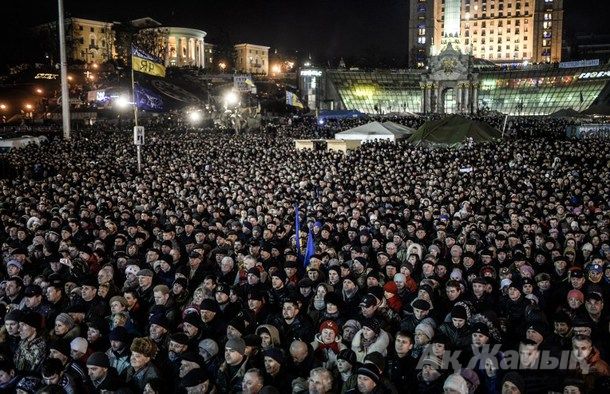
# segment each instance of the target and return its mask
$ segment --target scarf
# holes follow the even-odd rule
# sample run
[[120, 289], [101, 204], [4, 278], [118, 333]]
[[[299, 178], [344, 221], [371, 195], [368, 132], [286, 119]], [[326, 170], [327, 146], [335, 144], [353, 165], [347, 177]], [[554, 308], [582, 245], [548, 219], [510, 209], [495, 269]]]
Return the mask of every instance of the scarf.
[[338, 354], [340, 350], [339, 347], [339, 342], [335, 341], [331, 342], [333, 343], [327, 344], [320, 342], [318, 347], [315, 352], [318, 357], [319, 360], [325, 360], [325, 354], [327, 350], [331, 350], [334, 354]]

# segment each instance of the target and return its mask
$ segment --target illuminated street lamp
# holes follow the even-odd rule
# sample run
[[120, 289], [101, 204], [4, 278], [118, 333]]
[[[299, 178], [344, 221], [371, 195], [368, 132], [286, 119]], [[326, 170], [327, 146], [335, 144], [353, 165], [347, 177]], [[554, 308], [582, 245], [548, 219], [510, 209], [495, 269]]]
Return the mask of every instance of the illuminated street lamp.
[[225, 62], [220, 62], [219, 64], [219, 68], [223, 71], [225, 70], [227, 66]]
[[73, 79], [74, 78], [70, 75], [68, 76], [67, 77], [68, 81], [72, 81]]
[[228, 91], [224, 96], [225, 107], [234, 106], [238, 105], [239, 103], [239, 95], [234, 91]]
[[34, 107], [30, 104], [25, 104], [25, 109], [29, 111], [31, 111], [33, 108]]
[[272, 72], [273, 74], [277, 74], [281, 73], [281, 66], [278, 64], [274, 64], [272, 67]]
[[130, 101], [129, 97], [123, 95], [119, 97], [114, 102], [117, 107], [118, 108], [122, 110], [128, 108], [129, 106], [134, 104], [134, 103]]
[[4, 111], [8, 108], [6, 104], [0, 104], [0, 110], [3, 110]]
[[41, 88], [37, 88], [36, 91], [36, 93], [41, 94], [43, 94], [43, 90]]
[[188, 114], [189, 121], [193, 124], [197, 124], [201, 121], [203, 117], [200, 111], [193, 111]]

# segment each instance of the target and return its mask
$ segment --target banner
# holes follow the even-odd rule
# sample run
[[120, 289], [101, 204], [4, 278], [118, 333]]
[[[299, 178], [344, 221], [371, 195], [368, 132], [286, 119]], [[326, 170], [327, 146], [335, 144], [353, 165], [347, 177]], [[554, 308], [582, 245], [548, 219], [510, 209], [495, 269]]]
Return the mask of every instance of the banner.
[[290, 106], [296, 107], [302, 109], [304, 108], [303, 104], [302, 104], [297, 95], [291, 92], [287, 91], [286, 92], [286, 104]]
[[165, 77], [166, 71], [165, 67], [161, 60], [142, 51], [132, 46], [132, 66], [133, 70], [139, 72], [154, 76], [161, 77]]
[[139, 109], [148, 111], [159, 112], [164, 110], [164, 102], [161, 96], [157, 93], [150, 89], [144, 87], [139, 84], [135, 84], [135, 99], [136, 107]]

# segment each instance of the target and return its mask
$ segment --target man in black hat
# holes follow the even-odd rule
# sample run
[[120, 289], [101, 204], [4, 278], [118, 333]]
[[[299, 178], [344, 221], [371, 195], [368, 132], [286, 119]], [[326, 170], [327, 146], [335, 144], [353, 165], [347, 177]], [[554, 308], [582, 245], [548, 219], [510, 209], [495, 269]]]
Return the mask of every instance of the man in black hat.
[[106, 304], [97, 293], [99, 285], [97, 279], [93, 276], [89, 276], [81, 281], [81, 296], [86, 313], [85, 314], [85, 321], [88, 321], [99, 318], [101, 316], [107, 316], [106, 310], [107, 310]]
[[47, 322], [50, 316], [51, 310], [48, 304], [43, 298], [43, 292], [41, 287], [35, 284], [31, 284], [26, 287], [24, 293], [25, 306], [23, 310], [25, 312], [29, 311], [39, 313]]
[[257, 327], [267, 322], [270, 316], [270, 312], [266, 302], [264, 292], [256, 290], [251, 290], [247, 295], [248, 314], [248, 318], [250, 323], [253, 327]]
[[101, 352], [93, 352], [87, 360], [87, 370], [91, 386], [89, 389], [93, 392], [98, 393], [107, 391], [120, 393], [125, 386], [125, 382], [120, 378], [116, 370], [111, 366], [107, 355]]
[[110, 364], [120, 376], [130, 365], [130, 356], [129, 345], [130, 347], [129, 335], [125, 327], [121, 326], [116, 326], [109, 332], [110, 348], [105, 352], [109, 359]]
[[209, 375], [201, 368], [191, 370], [188, 374], [186, 374], [180, 383], [184, 387], [186, 394], [206, 394], [211, 392], [214, 386], [211, 381]]
[[227, 284], [219, 283], [215, 290], [214, 296], [217, 303], [218, 303], [220, 316], [224, 321], [229, 321], [235, 317], [239, 314], [242, 308], [241, 303], [237, 302], [231, 302], [230, 295], [230, 288]]
[[426, 319], [430, 319], [429, 315], [431, 307], [430, 303], [426, 300], [419, 298], [417, 298], [411, 302], [412, 312], [405, 317], [402, 321], [400, 325], [400, 329], [407, 332], [415, 333], [415, 327], [419, 324]]
[[212, 338], [219, 343], [226, 334], [228, 321], [224, 320], [220, 312], [219, 304], [214, 300], [208, 299], [204, 299], [201, 305], [200, 313], [202, 322], [201, 329], [205, 338]]
[[16, 369], [23, 372], [37, 370], [43, 362], [46, 355], [47, 347], [46, 341], [41, 337], [42, 331], [43, 319], [41, 315], [35, 312], [27, 312], [20, 315], [19, 330], [20, 342], [13, 359]]
[[286, 362], [286, 357], [282, 349], [273, 347], [264, 351], [264, 363], [265, 371], [264, 375], [265, 385], [269, 385], [275, 387], [282, 393], [292, 392], [292, 382], [294, 378], [287, 369]]

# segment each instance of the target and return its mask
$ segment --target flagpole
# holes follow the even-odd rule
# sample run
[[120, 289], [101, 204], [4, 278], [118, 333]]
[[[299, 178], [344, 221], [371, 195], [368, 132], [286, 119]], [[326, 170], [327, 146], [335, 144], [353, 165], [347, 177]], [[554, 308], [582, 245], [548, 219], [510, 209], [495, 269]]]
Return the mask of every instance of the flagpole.
[[[133, 66], [133, 56], [132, 56], [131, 79], [132, 95], [132, 99], [134, 111], [134, 123], [135, 127], [138, 127], [138, 115], [136, 98], [135, 93], [134, 67]], [[141, 173], [141, 144], [136, 145], [137, 153], [137, 169], [138, 173]]]

